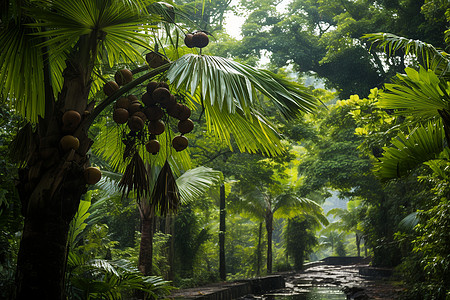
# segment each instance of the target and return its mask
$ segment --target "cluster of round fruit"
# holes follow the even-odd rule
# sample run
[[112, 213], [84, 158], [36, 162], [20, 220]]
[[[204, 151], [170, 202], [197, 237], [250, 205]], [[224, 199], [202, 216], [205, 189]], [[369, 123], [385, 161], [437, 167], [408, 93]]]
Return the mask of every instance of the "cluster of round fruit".
[[209, 38], [207, 34], [203, 31], [197, 31], [195, 32], [186, 34], [184, 40], [185, 45], [189, 48], [197, 47], [198, 48], [203, 48], [207, 46], [209, 42]]
[[[72, 150], [76, 151], [79, 147], [80, 143], [78, 138], [72, 135], [73, 133], [78, 127], [81, 121], [81, 117], [80, 113], [74, 110], [68, 110], [63, 114], [62, 119], [62, 129], [65, 134], [60, 140], [59, 144], [62, 151], [66, 153]], [[101, 178], [101, 172], [99, 168], [93, 167], [88, 167], [84, 169], [84, 177], [87, 184], [94, 184], [98, 182]]]
[[[150, 81], [146, 87], [146, 92], [141, 96], [141, 101], [134, 95], [119, 98], [114, 105], [113, 120], [118, 124], [127, 124], [128, 128], [133, 132], [139, 132], [144, 129], [147, 123], [148, 132], [150, 135], [150, 139], [146, 144], [147, 151], [153, 154], [157, 154], [160, 149], [160, 145], [156, 137], [164, 132], [166, 128], [163, 118], [167, 121], [169, 116], [178, 120], [178, 130], [180, 135], [174, 137], [172, 141], [172, 145], [176, 151], [181, 151], [187, 148], [189, 140], [183, 135], [190, 132], [194, 129], [194, 124], [190, 118], [191, 112], [189, 108], [185, 105], [177, 102], [175, 95], [171, 94], [168, 84], [165, 82]], [[109, 87], [106, 83], [103, 90], [107, 95], [110, 92]], [[116, 74], [115, 78], [126, 71], [120, 70]]]

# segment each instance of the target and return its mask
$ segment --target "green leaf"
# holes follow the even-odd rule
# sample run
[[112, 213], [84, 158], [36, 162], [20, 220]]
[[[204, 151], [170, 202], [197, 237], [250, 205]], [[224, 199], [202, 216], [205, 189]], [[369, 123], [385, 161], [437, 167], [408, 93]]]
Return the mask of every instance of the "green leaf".
[[430, 122], [425, 126], [421, 125], [409, 131], [408, 134], [401, 132], [391, 141], [392, 146], [383, 148], [385, 152], [378, 162], [374, 164], [374, 171], [376, 175], [383, 179], [390, 179], [405, 176], [411, 171], [421, 164], [429, 160], [436, 158], [442, 152], [445, 134], [441, 121]]

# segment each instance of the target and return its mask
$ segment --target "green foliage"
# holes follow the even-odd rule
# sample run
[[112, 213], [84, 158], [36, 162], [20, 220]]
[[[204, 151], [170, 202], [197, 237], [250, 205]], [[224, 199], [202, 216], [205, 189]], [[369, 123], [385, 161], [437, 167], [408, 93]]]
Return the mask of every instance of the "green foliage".
[[71, 299], [121, 299], [131, 297], [136, 290], [142, 291], [150, 297], [157, 299], [169, 294], [172, 288], [167, 281], [164, 281], [161, 277], [151, 276], [144, 276], [134, 267], [130, 266], [130, 263], [124, 260], [110, 261], [99, 259], [87, 260], [82, 256], [71, 253], [68, 258], [68, 277], [70, 280], [70, 284], [66, 290]]
[[418, 236], [413, 242], [413, 251], [420, 254], [421, 258], [420, 262], [423, 269], [428, 286], [425, 288], [430, 291], [434, 291], [436, 297], [450, 296], [450, 216], [450, 203], [444, 197], [439, 204], [420, 214], [421, 222], [417, 225], [416, 229]]
[[314, 223], [308, 218], [298, 218], [288, 219], [286, 229], [284, 232], [284, 236], [286, 245], [286, 251], [289, 256], [294, 259], [294, 270], [300, 270], [303, 268], [303, 264], [305, 260], [312, 251], [314, 246], [319, 242], [315, 235], [314, 228]]
[[[172, 288], [167, 281], [155, 276], [144, 276], [136, 269], [137, 257], [137, 252], [129, 249], [120, 251], [113, 249], [119, 243], [109, 240], [108, 226], [104, 224], [94, 224], [90, 226], [90, 217], [98, 213], [91, 208], [97, 209], [99, 205], [91, 206], [91, 198], [80, 202], [79, 209], [71, 224], [70, 236], [71, 244], [68, 259], [66, 276], [67, 280], [66, 293], [73, 299], [119, 299], [131, 297], [135, 291], [139, 290], [152, 297], [157, 298], [168, 294]], [[112, 255], [126, 257], [112, 260]], [[165, 244], [166, 240], [161, 241]]]
[[240, 46], [243, 58], [250, 53], [259, 58], [265, 49], [270, 53], [271, 62], [280, 67], [292, 64], [296, 71], [315, 75], [326, 79], [329, 86], [337, 89], [343, 99], [353, 94], [365, 95], [374, 87], [378, 86], [404, 68], [403, 50], [395, 52], [395, 56], [387, 57], [360, 38], [365, 34], [373, 32], [390, 32], [429, 42], [444, 49], [444, 32], [449, 24], [436, 11], [445, 11], [446, 5], [439, 2], [431, 4], [413, 0], [397, 1], [378, 1], [370, 0], [348, 1], [330, 0], [332, 1], [302, 0], [292, 1], [285, 12], [279, 13], [266, 1], [260, 0], [255, 3], [243, 2], [243, 4], [250, 12], [242, 29], [243, 39]]
[[338, 240], [336, 243], [335, 254], [338, 256], [346, 256], [347, 252], [345, 248], [344, 242], [342, 240]]

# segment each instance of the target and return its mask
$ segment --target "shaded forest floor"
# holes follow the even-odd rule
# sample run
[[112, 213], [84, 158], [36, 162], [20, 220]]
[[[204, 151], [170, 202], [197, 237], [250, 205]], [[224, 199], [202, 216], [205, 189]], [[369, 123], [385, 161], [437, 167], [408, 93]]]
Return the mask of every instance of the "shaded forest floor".
[[[335, 290], [343, 290], [349, 299], [398, 299], [404, 288], [401, 283], [390, 277], [392, 272], [388, 269], [372, 268], [366, 263], [342, 265], [332, 265], [321, 263], [316, 263], [309, 266], [304, 270], [299, 272], [292, 272], [276, 273], [285, 279], [285, 287], [274, 291], [268, 292], [262, 297], [257, 295], [245, 296], [245, 293], [240, 296], [243, 299], [263, 299], [272, 295], [305, 295], [315, 288]], [[180, 290], [175, 291], [170, 298], [183, 299], [194, 299], [198, 298], [207, 299], [234, 299], [240, 297], [233, 297], [230, 291], [229, 296], [224, 298], [223, 291], [227, 289], [236, 289], [237, 286], [242, 284], [242, 281], [235, 282], [225, 282], [213, 284], [207, 286]]]

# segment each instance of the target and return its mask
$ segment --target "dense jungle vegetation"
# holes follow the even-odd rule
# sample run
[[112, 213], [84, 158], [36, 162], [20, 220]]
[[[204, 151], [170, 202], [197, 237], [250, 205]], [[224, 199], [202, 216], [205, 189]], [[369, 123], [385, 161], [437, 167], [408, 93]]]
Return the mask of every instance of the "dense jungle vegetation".
[[[156, 2], [149, 0], [23, 0], [1, 2], [0, 31], [0, 231], [0, 299], [100, 299], [163, 298], [174, 287], [191, 287], [219, 281], [254, 277], [281, 271], [302, 269], [304, 263], [333, 255], [370, 257], [373, 266], [392, 267], [406, 288], [404, 299], [450, 299], [450, 60], [447, 52], [449, 45], [450, 2], [442, 0], [242, 0], [233, 4], [230, 0]], [[227, 34], [227, 13], [245, 16], [239, 40]], [[163, 100], [156, 101], [157, 89]]]

